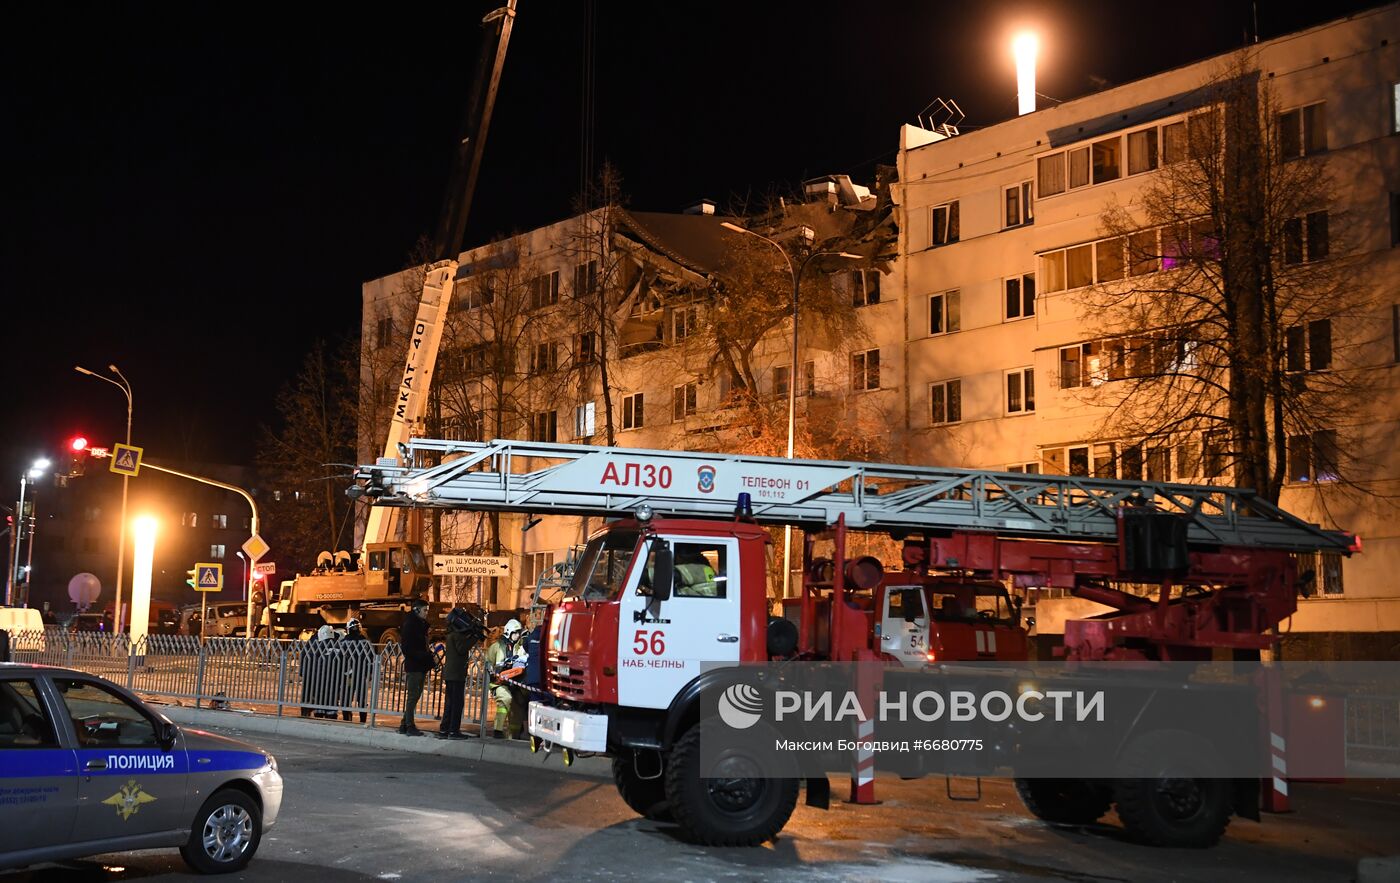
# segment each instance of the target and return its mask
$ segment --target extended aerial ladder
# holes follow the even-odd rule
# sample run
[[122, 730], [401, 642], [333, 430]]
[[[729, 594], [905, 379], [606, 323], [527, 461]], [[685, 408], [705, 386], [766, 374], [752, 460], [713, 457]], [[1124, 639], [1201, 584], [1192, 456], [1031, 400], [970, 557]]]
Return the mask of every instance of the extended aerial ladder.
[[[1119, 511], [1134, 507], [1182, 516], [1189, 545], [1232, 546], [1293, 551], [1350, 551], [1355, 539], [1347, 533], [1326, 530], [1279, 509], [1248, 490], [1229, 487], [890, 464], [773, 458], [719, 453], [650, 450], [504, 440], [480, 442], [411, 439], [398, 457], [389, 456], [356, 471], [359, 491], [380, 506], [480, 510], [580, 516], [626, 513], [645, 503], [658, 515], [685, 517], [730, 517], [740, 492], [749, 494], [757, 523], [824, 529], [842, 517], [849, 528], [883, 532], [939, 530], [984, 532], [1007, 538], [1117, 542]], [[414, 465], [434, 453], [445, 461], [432, 467]]]
[[[921, 539], [910, 563], [923, 568], [966, 572], [1027, 587], [1059, 587], [1116, 609], [1111, 615], [1067, 623], [1064, 643], [1074, 658], [1137, 658], [1148, 648], [1155, 658], [1192, 658], [1215, 647], [1257, 652], [1273, 643], [1268, 632], [1296, 611], [1297, 574], [1291, 553], [1351, 553], [1359, 546], [1353, 535], [1321, 528], [1279, 509], [1248, 490], [1229, 487], [857, 462], [802, 460], [715, 453], [614, 448], [504, 440], [469, 442], [414, 439], [396, 456], [359, 469], [354, 492], [384, 506], [584, 516], [632, 513], [645, 504], [658, 517], [729, 518], [741, 494], [749, 495], [755, 522], [824, 532], [833, 526]], [[1156, 599], [1122, 590], [1124, 582], [1159, 586]], [[1177, 596], [1174, 586], [1210, 589]]]

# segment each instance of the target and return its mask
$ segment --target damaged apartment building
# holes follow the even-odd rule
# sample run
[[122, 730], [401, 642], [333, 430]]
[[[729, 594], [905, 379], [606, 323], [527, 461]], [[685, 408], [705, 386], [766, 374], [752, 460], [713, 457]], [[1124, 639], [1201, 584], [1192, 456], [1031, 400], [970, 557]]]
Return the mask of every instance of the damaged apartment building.
[[[1285, 637], [1285, 655], [1364, 658], [1400, 657], [1400, 444], [1400, 303], [1393, 285], [1400, 263], [1400, 8], [1392, 5], [1252, 46], [1246, 55], [1209, 59], [966, 132], [925, 121], [899, 129], [897, 168], [881, 170], [866, 189], [839, 175], [806, 183], [804, 197], [731, 222], [773, 242], [733, 229], [706, 204], [680, 215], [603, 209], [463, 253], [425, 434], [458, 439], [516, 438], [666, 449], [731, 450], [782, 456], [787, 440], [787, 391], [797, 385], [796, 455], [1156, 481], [1239, 482], [1240, 446], [1221, 420], [1226, 403], [1182, 409], [1173, 396], [1208, 377], [1214, 343], [1191, 322], [1150, 314], [1189, 274], [1189, 260], [1215, 257], [1221, 240], [1190, 211], [1170, 223], [1143, 216], [1142, 200], [1181, 173], [1186, 146], [1203, 133], [1220, 132], [1229, 116], [1210, 83], [1247, 84], [1268, 123], [1270, 167], [1283, 180], [1313, 181], [1317, 197], [1278, 222], [1277, 276], [1324, 292], [1311, 304], [1297, 296], [1275, 325], [1285, 395], [1312, 408], [1288, 411], [1269, 458], [1281, 506], [1310, 520], [1360, 534], [1363, 553], [1298, 561], [1307, 591]], [[496, 537], [515, 569], [494, 591], [474, 584], [444, 585], [444, 596], [509, 608], [525, 606], [538, 579], [597, 525], [556, 517], [523, 532], [524, 520], [502, 515]], [[417, 291], [412, 271], [368, 282], [363, 288], [363, 371], [382, 388], [396, 381]], [[486, 520], [463, 513], [443, 516], [436, 546], [445, 552], [493, 554]], [[1025, 600], [1051, 641], [1065, 619], [1093, 613], [1082, 601], [1031, 588]], [[790, 368], [792, 275], [775, 242], [794, 255], [847, 251], [858, 258], [816, 257], [801, 275], [798, 370]], [[1114, 327], [1106, 304], [1127, 294], [1147, 311]], [[372, 457], [379, 442], [363, 439], [362, 456]]]

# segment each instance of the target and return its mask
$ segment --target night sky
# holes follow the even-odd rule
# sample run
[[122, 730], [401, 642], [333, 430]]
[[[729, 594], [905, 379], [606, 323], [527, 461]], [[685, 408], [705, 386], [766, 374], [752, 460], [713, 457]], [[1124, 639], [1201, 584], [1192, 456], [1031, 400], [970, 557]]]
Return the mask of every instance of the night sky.
[[[64, 5], [60, 13], [5, 13], [3, 110], [5, 381], [0, 387], [0, 498], [13, 495], [22, 464], [79, 431], [104, 444], [124, 433], [125, 403], [118, 389], [72, 372], [75, 362], [100, 371], [117, 363], [135, 386], [135, 440], [152, 455], [247, 463], [279, 387], [294, 374], [310, 341], [356, 330], [362, 281], [402, 269], [417, 238], [434, 228], [470, 85], [481, 13], [493, 4], [475, 3], [353, 11], [351, 6], [116, 4]], [[836, 172], [868, 182], [876, 162], [893, 163], [899, 129], [937, 96], [956, 98], [972, 127], [994, 124], [1016, 113], [1009, 37], [1022, 24], [1041, 31], [1040, 93], [1062, 101], [1241, 46], [1251, 27], [1251, 3], [1240, 0], [1145, 2], [606, 2], [596, 6], [594, 155], [617, 165], [634, 208], [675, 212], [704, 196], [721, 201]], [[467, 237], [468, 245], [565, 218], [579, 186], [584, 3], [521, 0]], [[1359, 1], [1304, 5], [1260, 0], [1259, 32], [1267, 38], [1375, 5]]]

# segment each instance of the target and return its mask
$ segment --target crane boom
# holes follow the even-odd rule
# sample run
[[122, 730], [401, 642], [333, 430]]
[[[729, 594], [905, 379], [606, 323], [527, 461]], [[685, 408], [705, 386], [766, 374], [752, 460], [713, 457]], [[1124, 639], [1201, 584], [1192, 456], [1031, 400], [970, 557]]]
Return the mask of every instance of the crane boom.
[[[741, 492], [750, 494], [754, 519], [760, 523], [824, 528], [843, 516], [848, 527], [871, 531], [982, 531], [1003, 537], [1115, 542], [1118, 536], [1117, 515], [1123, 507], [1143, 507], [1182, 516], [1187, 523], [1187, 542], [1194, 546], [1239, 546], [1303, 552], [1314, 551], [1349, 552], [1355, 540], [1350, 534], [1324, 529], [1277, 508], [1250, 491], [1228, 487], [843, 461], [793, 460], [720, 453], [634, 449], [505, 440], [483, 442], [413, 439], [406, 445], [407, 463], [391, 456], [357, 470], [358, 489], [381, 506], [582, 515], [624, 514], [645, 503], [657, 514], [684, 517], [729, 517]], [[444, 460], [437, 465], [415, 466], [419, 454]]]

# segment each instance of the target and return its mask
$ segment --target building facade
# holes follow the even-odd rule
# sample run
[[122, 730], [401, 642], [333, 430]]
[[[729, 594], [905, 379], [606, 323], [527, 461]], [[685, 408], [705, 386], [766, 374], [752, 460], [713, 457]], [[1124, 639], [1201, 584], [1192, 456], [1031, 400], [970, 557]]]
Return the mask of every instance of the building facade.
[[[1208, 85], [1235, 61], [1221, 56], [963, 134], [908, 125], [901, 128], [895, 183], [873, 182], [878, 198], [840, 177], [810, 182], [804, 199], [742, 222], [793, 249], [808, 227], [812, 243], [863, 241], [859, 267], [819, 265], [802, 280], [838, 291], [854, 318], [839, 335], [802, 330], [797, 377], [789, 366], [790, 323], [774, 323], [749, 352], [751, 402], [782, 403], [790, 382], [798, 385], [799, 453], [1021, 472], [1050, 472], [1162, 481], [1225, 482], [1230, 438], [1200, 431], [1129, 432], [1103, 398], [1149, 363], [1189, 376], [1194, 351], [1164, 346], [1156, 330], [1106, 340], [1088, 294], [1104, 289], [1149, 291], [1173, 270], [1165, 233], [1151, 229], [1153, 262], [1134, 255], [1141, 235], [1107, 229], [1105, 217], [1116, 208], [1127, 217], [1177, 160], [1191, 128], [1213, 117]], [[463, 254], [425, 434], [466, 439], [508, 437], [654, 448], [720, 449], [782, 454], [753, 425], [764, 416], [734, 405], [734, 372], [718, 367], [706, 293], [749, 243], [704, 211], [693, 215], [584, 215]], [[1248, 66], [1271, 102], [1269, 124], [1300, 163], [1323, 163], [1339, 188], [1283, 232], [1298, 251], [1286, 261], [1347, 261], [1365, 307], [1291, 323], [1289, 353], [1308, 383], [1345, 374], [1364, 392], [1361, 408], [1291, 438], [1280, 505], [1310, 520], [1360, 534], [1364, 554], [1299, 562], [1316, 580], [1290, 626], [1290, 642], [1318, 641], [1354, 656], [1400, 653], [1400, 512], [1390, 497], [1400, 492], [1400, 306], [1392, 280], [1400, 261], [1400, 7], [1394, 5], [1250, 47]], [[537, 579], [597, 525], [552, 518], [526, 531], [522, 519], [503, 517], [498, 534], [514, 568], [510, 586], [444, 585], [444, 597], [523, 607]], [[410, 271], [367, 283], [363, 289], [362, 379], [372, 401], [387, 400], [402, 368], [403, 339], [416, 303], [415, 273]], [[463, 513], [443, 515], [438, 530], [441, 551], [492, 554], [483, 518]], [[1096, 608], [1031, 590], [1043, 634]], [[605, 288], [612, 330], [598, 335], [599, 316], [578, 304]], [[1346, 444], [1351, 483], [1339, 482], [1327, 465]], [[378, 455], [383, 436], [361, 439], [363, 461]], [[873, 231], [882, 226], [898, 243], [886, 254]], [[846, 427], [846, 439], [820, 435], [832, 427]]]

